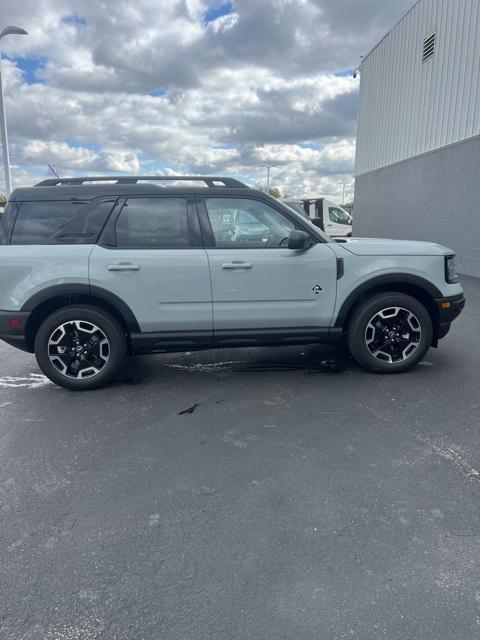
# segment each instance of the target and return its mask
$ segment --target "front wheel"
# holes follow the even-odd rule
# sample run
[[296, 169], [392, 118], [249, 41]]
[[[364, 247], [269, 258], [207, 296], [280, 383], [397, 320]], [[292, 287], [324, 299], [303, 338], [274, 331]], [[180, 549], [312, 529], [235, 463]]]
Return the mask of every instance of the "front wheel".
[[126, 342], [124, 333], [115, 319], [109, 314], [102, 310], [92, 306], [78, 305], [63, 308], [53, 313], [44, 320], [37, 333], [34, 346], [37, 362], [40, 368], [47, 377], [60, 386], [74, 390], [86, 390], [100, 387], [109, 382], [117, 372], [124, 360], [126, 353]]
[[421, 302], [409, 295], [401, 293], [383, 293], [374, 296], [361, 303], [354, 312], [348, 327], [348, 344], [351, 354], [361, 366], [373, 372], [386, 373], [397, 373], [409, 370], [425, 356], [432, 342], [433, 329], [430, 314]]

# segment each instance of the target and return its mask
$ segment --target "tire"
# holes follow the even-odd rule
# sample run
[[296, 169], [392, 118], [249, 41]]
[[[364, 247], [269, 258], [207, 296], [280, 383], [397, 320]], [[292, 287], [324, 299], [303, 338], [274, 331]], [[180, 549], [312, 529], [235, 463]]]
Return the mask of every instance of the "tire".
[[35, 338], [34, 349], [37, 362], [43, 373], [58, 386], [73, 390], [87, 390], [101, 387], [111, 381], [124, 361], [126, 354], [126, 340], [124, 331], [113, 317], [103, 310], [93, 306], [77, 305], [63, 308], [53, 313], [44, 320], [39, 329]]
[[369, 371], [381, 373], [399, 373], [409, 370], [422, 360], [431, 346], [433, 331], [432, 320], [429, 313], [422, 303], [410, 295], [394, 292], [378, 294], [362, 302], [354, 311], [349, 324], [347, 332], [349, 350], [358, 364]]

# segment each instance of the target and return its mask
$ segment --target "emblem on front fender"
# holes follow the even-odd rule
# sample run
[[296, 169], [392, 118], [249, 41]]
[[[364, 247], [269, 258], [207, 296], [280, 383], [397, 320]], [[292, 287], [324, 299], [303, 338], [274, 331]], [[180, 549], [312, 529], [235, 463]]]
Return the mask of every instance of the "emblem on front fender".
[[319, 294], [322, 290], [322, 287], [319, 285], [317, 284], [313, 286], [312, 290], [315, 294]]

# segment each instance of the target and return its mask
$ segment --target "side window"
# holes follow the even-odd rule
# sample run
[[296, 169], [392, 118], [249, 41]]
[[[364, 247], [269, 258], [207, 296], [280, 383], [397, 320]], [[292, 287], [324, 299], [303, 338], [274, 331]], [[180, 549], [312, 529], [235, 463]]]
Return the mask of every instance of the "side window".
[[19, 205], [15, 202], [7, 204], [4, 211], [0, 213], [0, 245], [4, 245], [9, 243], [11, 231], [13, 226]]
[[294, 223], [282, 214], [265, 203], [255, 200], [244, 198], [233, 199], [217, 197], [205, 199], [206, 206], [215, 241], [216, 248], [277, 248], [286, 246], [289, 234], [295, 227]]
[[74, 217], [70, 219], [58, 229], [49, 243], [58, 244], [92, 244], [96, 242], [101, 231], [118, 198], [114, 198], [105, 200], [95, 201], [83, 206]]
[[339, 224], [343, 224], [347, 225], [350, 224], [350, 219], [348, 215], [344, 212], [336, 207], [329, 207], [329, 219], [333, 222]]
[[85, 202], [57, 201], [44, 201], [40, 202], [25, 202], [21, 203], [15, 224], [12, 237], [11, 244], [19, 245], [36, 244], [44, 244], [50, 240], [60, 227], [76, 215], [79, 209], [85, 206]]
[[120, 248], [158, 249], [163, 248], [186, 248], [192, 245], [190, 241], [186, 198], [152, 198], [128, 198], [116, 222], [116, 246]]

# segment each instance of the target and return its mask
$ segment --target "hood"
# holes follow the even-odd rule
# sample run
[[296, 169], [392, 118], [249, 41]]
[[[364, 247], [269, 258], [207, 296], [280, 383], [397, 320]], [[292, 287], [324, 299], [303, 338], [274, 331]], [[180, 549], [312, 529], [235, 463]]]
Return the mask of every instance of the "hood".
[[348, 237], [346, 238], [340, 238], [339, 244], [351, 253], [358, 255], [370, 255], [377, 256], [382, 255], [393, 256], [406, 255], [410, 256], [414, 255], [423, 256], [444, 255], [455, 254], [453, 251], [439, 244], [423, 241], [398, 240], [379, 238], [364, 238]]

